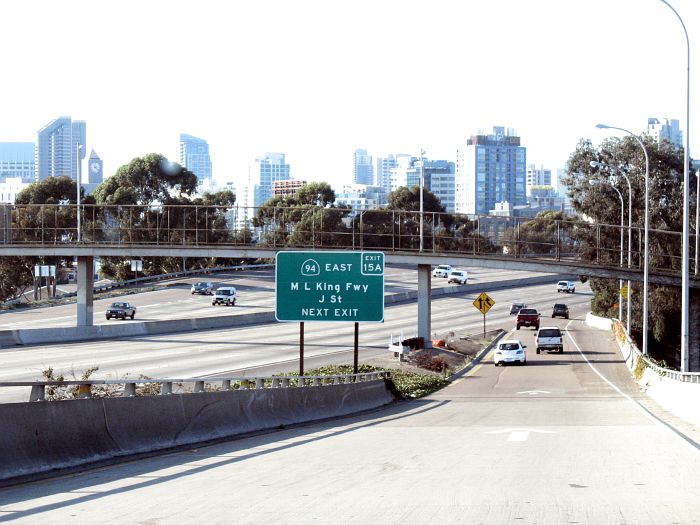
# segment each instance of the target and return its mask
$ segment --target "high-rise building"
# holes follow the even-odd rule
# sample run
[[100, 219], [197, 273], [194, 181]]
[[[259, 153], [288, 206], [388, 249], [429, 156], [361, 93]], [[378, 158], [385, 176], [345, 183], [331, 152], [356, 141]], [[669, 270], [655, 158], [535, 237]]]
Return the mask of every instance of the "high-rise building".
[[358, 184], [370, 185], [374, 184], [374, 169], [372, 156], [368, 155], [367, 150], [363, 149], [358, 149], [354, 151], [353, 164], [353, 183]]
[[455, 209], [455, 167], [454, 163], [446, 160], [430, 160], [424, 159], [423, 173], [424, 179], [424, 186], [440, 199], [441, 203], [445, 208], [448, 213], [454, 213]]
[[552, 176], [550, 169], [545, 169], [542, 165], [538, 169], [533, 163], [527, 167], [526, 178], [526, 194], [530, 196], [533, 188], [548, 187], [552, 187]]
[[383, 188], [386, 193], [392, 191], [392, 172], [391, 170], [398, 167], [400, 159], [405, 158], [410, 159], [412, 155], [404, 154], [389, 154], [385, 157], [378, 157], [376, 161], [375, 185]]
[[37, 179], [41, 181], [49, 177], [67, 176], [76, 181], [78, 173], [79, 165], [86, 155], [86, 125], [84, 121], [72, 121], [70, 117], [63, 116], [56, 119], [38, 131], [37, 150]]
[[91, 194], [98, 185], [102, 182], [104, 177], [103, 170], [103, 162], [93, 149], [91, 151], [88, 162], [88, 173], [87, 182], [85, 182], [85, 175], [81, 176], [83, 186], [86, 194]]
[[35, 170], [35, 147], [34, 143], [28, 142], [2, 142], [0, 145], [0, 183], [9, 178], [18, 179], [26, 183], [35, 182], [36, 173]]
[[303, 180], [290, 180], [281, 180], [273, 181], [272, 192], [273, 196], [286, 197], [292, 196], [296, 194], [301, 188], [307, 184], [307, 181]]
[[500, 202], [507, 202], [513, 205], [521, 205], [526, 203], [526, 148], [520, 145], [520, 139], [513, 130], [494, 126], [492, 135], [478, 134], [468, 139], [466, 146], [458, 149], [455, 173], [455, 211], [459, 213], [478, 214], [487, 214]]
[[187, 134], [180, 134], [180, 164], [196, 175], [198, 179], [198, 186], [201, 186], [212, 179], [212, 165], [207, 141]]
[[253, 186], [252, 201], [252, 206], [260, 206], [273, 196], [273, 182], [290, 179], [290, 166], [285, 161], [285, 153], [279, 153], [267, 152], [262, 156], [256, 158], [253, 166], [249, 167], [249, 176]]
[[647, 131], [658, 143], [663, 139], [667, 140], [677, 147], [681, 147], [683, 142], [683, 135], [679, 127], [679, 121], [676, 119], [672, 119], [664, 118], [660, 120], [656, 118], [648, 118], [648, 124]]
[[[18, 194], [29, 186], [30, 186], [31, 182], [25, 182], [19, 177], [11, 177], [1, 178], [0, 176], [0, 203], [7, 203], [11, 204], [14, 203]], [[0, 214], [2, 214], [1, 210]]]

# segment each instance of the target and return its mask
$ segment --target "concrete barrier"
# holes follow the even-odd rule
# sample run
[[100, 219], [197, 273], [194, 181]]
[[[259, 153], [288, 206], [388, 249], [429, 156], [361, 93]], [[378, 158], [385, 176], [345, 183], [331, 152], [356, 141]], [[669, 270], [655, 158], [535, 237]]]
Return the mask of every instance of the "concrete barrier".
[[135, 397], [87, 399], [64, 401], [0, 404], [0, 420], [4, 421], [0, 439], [0, 481], [12, 482], [39, 477], [50, 472], [138, 454], [236, 436], [245, 433], [351, 414], [385, 405], [395, 400], [389, 380], [383, 380], [302, 388], [278, 388]]

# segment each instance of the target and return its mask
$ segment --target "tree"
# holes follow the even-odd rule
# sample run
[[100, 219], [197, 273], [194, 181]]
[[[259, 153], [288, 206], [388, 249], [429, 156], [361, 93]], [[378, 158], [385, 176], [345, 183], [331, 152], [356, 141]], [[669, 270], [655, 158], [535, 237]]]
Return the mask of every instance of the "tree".
[[[562, 181], [567, 187], [573, 208], [597, 224], [612, 225], [584, 232], [582, 228], [578, 239], [581, 256], [590, 260], [601, 255], [598, 245], [609, 248], [601, 254], [612, 262], [619, 259], [619, 230], [613, 226], [620, 223], [620, 199], [607, 182], [612, 182], [608, 177], [617, 170], [623, 170], [631, 182], [632, 196], [628, 195], [626, 182], [617, 186], [623, 196], [627, 208], [627, 199], [632, 199], [632, 208], [634, 267], [643, 263], [639, 247], [644, 234], [645, 184], [645, 156], [635, 138], [627, 136], [623, 138], [608, 138], [596, 149], [589, 140], [581, 140], [569, 159], [567, 175]], [[680, 269], [681, 243], [677, 235], [669, 233], [682, 231], [683, 187], [682, 183], [684, 158], [683, 150], [666, 141], [657, 142], [645, 134], [641, 137], [649, 157], [649, 268]], [[678, 364], [680, 336], [674, 321], [680, 318], [680, 303], [676, 301], [677, 291], [671, 288], [651, 285], [648, 300], [650, 326], [649, 349], [654, 357]], [[617, 287], [597, 279], [590, 279], [595, 296], [593, 307], [595, 313], [614, 315], [614, 306], [617, 301]], [[639, 344], [642, 337], [642, 308], [633, 308], [632, 336]], [[697, 182], [693, 173], [690, 182], [691, 202], [696, 202], [695, 190]], [[590, 161], [596, 161], [615, 168], [612, 172], [607, 168], [591, 168]], [[590, 179], [604, 179], [606, 184], [590, 185]], [[637, 285], [635, 291], [640, 298], [640, 290]]]
[[94, 190], [95, 202], [102, 204], [131, 204], [135, 205], [168, 204], [182, 195], [191, 196], [196, 192], [197, 178], [195, 174], [176, 163], [170, 161], [161, 154], [152, 153], [141, 157], [134, 158], [129, 164], [121, 166], [114, 175], [106, 179]]
[[[235, 196], [229, 189], [194, 197], [198, 179], [192, 172], [159, 154], [152, 153], [132, 160], [129, 164], [121, 166], [114, 175], [101, 183], [94, 191], [96, 206], [95, 221], [100, 225], [93, 230], [100, 232], [101, 240], [116, 242], [179, 244], [218, 244], [232, 241], [234, 233], [230, 225], [231, 220], [230, 209], [235, 202]], [[208, 267], [211, 263], [211, 258], [191, 258], [186, 260], [176, 257], [155, 259], [143, 271], [144, 275], [182, 271], [184, 267], [191, 268]], [[102, 274], [107, 277], [122, 280], [134, 277], [125, 258], [113, 257], [103, 259]]]
[[343, 233], [347, 229], [342, 220], [351, 212], [349, 208], [335, 206], [335, 194], [329, 184], [324, 182], [313, 182], [304, 185], [293, 194], [285, 196], [275, 196], [264, 203], [258, 210], [252, 225], [263, 230], [262, 244], [277, 246], [342, 246], [349, 237]]
[[36, 258], [22, 257], [0, 257], [0, 301], [6, 301], [20, 296], [28, 287], [32, 285], [32, 262]]
[[[48, 177], [41, 181], [31, 184], [16, 195], [15, 204], [75, 204], [77, 201], [77, 196], [76, 181], [66, 176]], [[81, 201], [83, 198], [84, 191], [81, 186]]]

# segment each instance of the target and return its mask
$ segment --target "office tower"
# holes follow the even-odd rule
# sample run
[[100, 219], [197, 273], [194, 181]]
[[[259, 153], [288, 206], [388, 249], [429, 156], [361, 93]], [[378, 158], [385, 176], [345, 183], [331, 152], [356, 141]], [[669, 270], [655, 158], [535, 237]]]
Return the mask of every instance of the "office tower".
[[278, 180], [273, 182], [272, 191], [273, 197], [290, 197], [295, 195], [301, 188], [307, 184], [307, 181], [303, 180], [293, 180]]
[[441, 203], [449, 213], [454, 213], [455, 209], [455, 167], [454, 163], [446, 160], [432, 160], [424, 159], [423, 171], [424, 183], [425, 187], [440, 199]]
[[372, 186], [357, 184], [351, 185], [344, 185], [340, 191], [336, 193], [336, 205], [341, 206], [349, 206], [355, 212], [372, 209], [376, 209], [386, 204], [387, 200], [387, 193], [384, 188], [377, 186]]
[[411, 188], [420, 185], [420, 164], [418, 158], [409, 156], [402, 156], [396, 159], [396, 165], [389, 170], [390, 174], [389, 181], [389, 192], [394, 191], [401, 187]]
[[520, 137], [516, 136], [514, 130], [494, 126], [492, 135], [478, 134], [468, 138], [466, 146], [458, 148], [455, 175], [455, 211], [459, 213], [478, 214], [488, 214], [498, 202], [507, 202], [513, 205], [523, 205], [526, 201], [526, 148], [520, 145]]
[[37, 149], [37, 179], [40, 181], [50, 177], [68, 176], [75, 181], [77, 178], [79, 163], [86, 157], [86, 125], [84, 121], [72, 121], [70, 117], [63, 116], [49, 123], [38, 132]]
[[391, 170], [397, 167], [400, 159], [405, 158], [411, 159], [411, 155], [405, 154], [389, 154], [385, 157], [378, 157], [376, 162], [375, 185], [383, 188], [386, 193], [392, 191], [392, 174]]
[[679, 121], [676, 119], [672, 119], [664, 118], [660, 120], [655, 118], [648, 118], [648, 124], [647, 133], [651, 136], [658, 142], [664, 139], [667, 140], [677, 147], [682, 147], [683, 141], [683, 135], [679, 128]]
[[372, 156], [368, 155], [367, 150], [363, 149], [358, 149], [354, 151], [353, 164], [353, 183], [358, 184], [370, 185], [374, 184], [374, 170]]
[[533, 188], [542, 187], [551, 187], [552, 185], [551, 169], [545, 169], [542, 165], [539, 169], [533, 164], [528, 166], [526, 174], [526, 195], [531, 195]]
[[35, 172], [35, 147], [34, 143], [28, 142], [0, 142], [0, 182], [8, 178], [19, 179], [26, 183], [35, 182], [36, 173]]
[[262, 156], [256, 158], [253, 166], [249, 167], [249, 176], [253, 186], [253, 206], [260, 206], [270, 199], [273, 195], [273, 182], [290, 179], [290, 166], [285, 161], [285, 153], [279, 153], [267, 152]]
[[87, 195], [91, 194], [94, 190], [104, 179], [103, 168], [103, 162], [93, 149], [91, 151], [88, 162], [88, 166], [87, 173], [88, 171], [87, 182], [85, 182], [86, 177], [83, 173], [82, 178], [82, 184], [85, 189], [85, 194]]
[[212, 178], [212, 165], [209, 150], [209, 145], [205, 140], [186, 134], [180, 134], [180, 164], [196, 175], [198, 180], [198, 187], [208, 186]]

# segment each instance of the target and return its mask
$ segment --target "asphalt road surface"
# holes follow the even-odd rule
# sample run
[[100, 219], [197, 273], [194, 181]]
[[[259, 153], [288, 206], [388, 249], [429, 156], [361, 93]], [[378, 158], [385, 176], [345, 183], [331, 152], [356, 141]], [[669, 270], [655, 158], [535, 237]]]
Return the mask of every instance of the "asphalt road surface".
[[367, 414], [261, 434], [208, 447], [197, 448], [51, 480], [7, 488], [0, 492], [0, 521], [14, 520], [18, 523], [134, 523], [165, 524], [198, 523], [486, 524], [697, 524], [700, 514], [700, 449], [650, 413], [623, 362], [609, 332], [587, 328], [579, 318], [569, 321], [564, 354], [528, 354], [528, 366], [494, 367], [488, 360], [448, 387], [425, 399], [401, 402]]
[[[265, 269], [226, 273], [167, 281], [155, 284], [155, 290], [113, 298], [95, 299], [93, 309], [93, 323], [97, 325], [122, 322], [135, 322], [230, 315], [232, 309], [237, 313], [273, 312], [275, 307], [275, 278], [273, 270]], [[74, 303], [58, 306], [0, 312], [0, 329], [39, 328], [75, 326], [77, 321], [77, 307]], [[388, 266], [385, 272], [385, 294], [417, 290], [417, 272], [414, 266]], [[235, 286], [237, 290], [237, 302], [235, 307], [211, 306], [211, 295], [192, 295], [190, 291], [191, 284], [198, 281], [211, 281], [217, 286]], [[552, 280], [557, 281], [557, 276], [553, 274], [482, 269], [469, 270], [469, 284], [477, 285], [540, 275], [553, 275]], [[113, 301], [128, 301], [137, 307], [136, 321], [105, 320], [104, 311]], [[447, 284], [447, 279], [432, 278], [432, 287], [456, 286]]]

